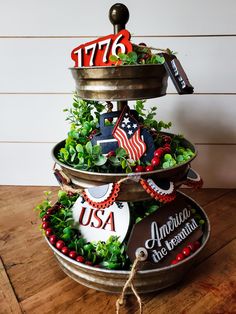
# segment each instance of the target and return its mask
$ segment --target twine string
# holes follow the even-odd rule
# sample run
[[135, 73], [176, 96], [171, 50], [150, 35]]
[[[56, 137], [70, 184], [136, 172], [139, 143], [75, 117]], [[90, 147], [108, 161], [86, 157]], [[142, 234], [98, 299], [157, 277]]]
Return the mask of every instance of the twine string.
[[126, 178], [123, 178], [118, 181], [117, 180], [117, 184], [120, 184], [130, 179], [129, 177], [124, 177]]
[[85, 190], [82, 188], [73, 188], [72, 186], [65, 184], [62, 183], [61, 185], [61, 189], [66, 192], [70, 192], [72, 193], [79, 194], [83, 192]]
[[84, 189], [82, 188], [76, 188], [72, 186], [72, 184], [71, 180], [63, 171], [56, 168], [56, 162], [53, 167], [53, 170], [54, 172], [59, 174], [61, 178], [62, 182], [60, 182], [60, 186], [63, 191], [67, 192], [76, 193], [76, 194], [79, 193], [79, 194], [83, 192]]
[[116, 314], [119, 314], [120, 308], [124, 303], [124, 301], [125, 293], [128, 287], [131, 286], [131, 288], [136, 298], [139, 305], [139, 308], [140, 314], [142, 314], [142, 304], [141, 299], [138, 294], [138, 293], [133, 284], [133, 280], [135, 276], [136, 272], [137, 274], [139, 264], [142, 259], [142, 255], [138, 255], [135, 260], [132, 266], [129, 277], [126, 282], [122, 290], [121, 296], [117, 299], [116, 304]]
[[133, 46], [140, 48], [144, 48], [152, 50], [160, 51], [165, 53], [169, 53], [169, 50], [167, 49], [157, 48], [149, 46], [139, 45], [132, 43]]

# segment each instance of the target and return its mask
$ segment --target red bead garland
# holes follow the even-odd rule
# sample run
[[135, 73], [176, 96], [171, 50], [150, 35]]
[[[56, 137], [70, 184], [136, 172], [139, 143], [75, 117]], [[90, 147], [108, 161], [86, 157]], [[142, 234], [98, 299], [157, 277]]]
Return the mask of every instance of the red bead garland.
[[200, 248], [201, 244], [199, 241], [195, 241], [188, 244], [187, 247], [183, 248], [181, 252], [177, 254], [175, 260], [171, 261], [171, 265], [175, 265], [179, 262], [183, 260], [189, 256], [193, 253]]
[[93, 263], [90, 261], [85, 261], [85, 258], [82, 256], [78, 256], [77, 252], [75, 251], [70, 251], [70, 250], [65, 244], [63, 240], [58, 239], [56, 235], [54, 233], [53, 235], [53, 230], [50, 226], [50, 215], [52, 215], [56, 210], [61, 208], [61, 205], [57, 206], [56, 204], [53, 208], [49, 208], [46, 213], [42, 218], [42, 223], [41, 227], [45, 230], [45, 234], [49, 241], [51, 245], [55, 246], [55, 247], [65, 255], [74, 260], [75, 260], [80, 263], [84, 263], [89, 266], [93, 266]]

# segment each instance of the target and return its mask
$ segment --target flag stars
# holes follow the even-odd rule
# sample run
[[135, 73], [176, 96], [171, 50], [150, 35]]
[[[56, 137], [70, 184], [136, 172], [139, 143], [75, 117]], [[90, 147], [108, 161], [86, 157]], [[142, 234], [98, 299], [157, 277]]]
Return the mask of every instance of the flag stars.
[[124, 122], [122, 125], [123, 129], [125, 126]]
[[123, 122], [124, 124], [128, 124], [130, 122], [129, 117], [125, 118], [124, 118]]
[[130, 129], [128, 132], [129, 135], [132, 135], [133, 133], [132, 129], [131, 131]]
[[127, 128], [130, 129], [131, 127], [130, 123], [129, 125], [128, 123]]
[[133, 124], [133, 127], [134, 129], [137, 128], [137, 124]]

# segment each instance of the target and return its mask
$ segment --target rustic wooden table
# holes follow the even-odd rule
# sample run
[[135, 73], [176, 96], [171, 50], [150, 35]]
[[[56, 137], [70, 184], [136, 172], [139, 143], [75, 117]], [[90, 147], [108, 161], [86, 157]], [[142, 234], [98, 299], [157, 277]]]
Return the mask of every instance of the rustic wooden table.
[[[37, 187], [1, 186], [0, 192], [0, 313], [23, 313], [89, 313], [115, 313], [115, 302], [118, 296], [92, 290], [80, 285], [65, 275], [60, 269], [52, 253], [44, 240], [38, 227], [40, 222], [36, 213], [31, 209], [41, 201], [43, 191], [51, 189], [55, 191], [59, 188]], [[191, 196], [203, 206], [211, 221], [212, 231], [209, 243], [204, 251], [201, 262], [188, 274], [182, 283], [158, 293], [143, 295], [142, 299], [144, 306], [144, 314], [155, 313], [236, 313], [236, 243], [235, 239], [236, 231], [235, 211], [236, 205], [236, 190], [214, 189], [205, 189], [194, 192], [186, 191]], [[134, 296], [129, 296], [121, 313], [138, 313], [138, 308]]]

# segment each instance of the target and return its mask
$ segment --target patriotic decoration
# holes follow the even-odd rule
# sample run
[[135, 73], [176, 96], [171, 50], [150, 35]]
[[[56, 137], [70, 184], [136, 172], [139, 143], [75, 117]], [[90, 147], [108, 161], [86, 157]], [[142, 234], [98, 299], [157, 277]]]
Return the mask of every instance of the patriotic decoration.
[[196, 171], [191, 168], [188, 171], [186, 181], [185, 180], [184, 185], [188, 186], [194, 189], [197, 189], [202, 187], [203, 185], [203, 181], [200, 176]]
[[91, 206], [88, 202], [84, 200], [83, 196], [79, 196], [71, 209], [73, 217], [75, 223], [79, 228], [78, 232], [87, 242], [100, 241], [106, 241], [112, 236], [118, 237], [120, 242], [123, 242], [127, 235], [129, 229], [130, 223], [130, 213], [129, 204], [126, 202], [115, 202], [110, 206], [106, 208], [95, 208]]
[[161, 203], [166, 203], [170, 202], [174, 200], [176, 196], [176, 194], [173, 182], [165, 180], [159, 181], [160, 182], [155, 182], [151, 179], [150, 178], [146, 180], [144, 179], [140, 179], [140, 183], [147, 193], [153, 198], [158, 201], [163, 202]]
[[114, 127], [112, 134], [115, 139], [117, 139], [119, 146], [125, 149], [129, 155], [130, 158], [134, 160], [139, 160], [145, 152], [146, 150], [146, 146], [145, 142], [141, 139], [140, 131], [140, 126], [135, 118], [130, 114], [129, 107], [125, 106], [115, 126]]
[[120, 184], [118, 183], [111, 183], [109, 184], [86, 189], [83, 191], [82, 195], [85, 201], [94, 208], [101, 209], [105, 209], [111, 206], [116, 200], [118, 196], [120, 189]]
[[[120, 53], [124, 53], [126, 54], [132, 51], [133, 49], [132, 45], [130, 41], [130, 33], [126, 30], [121, 30], [118, 34], [114, 34], [108, 35], [86, 43], [79, 46], [73, 49], [71, 53], [71, 57], [75, 64], [75, 68], [80, 67], [87, 66], [85, 67], [94, 66], [106, 66], [111, 65], [115, 62], [110, 61], [110, 55], [116, 55], [116, 56]], [[118, 64], [121, 62], [119, 60]]]

